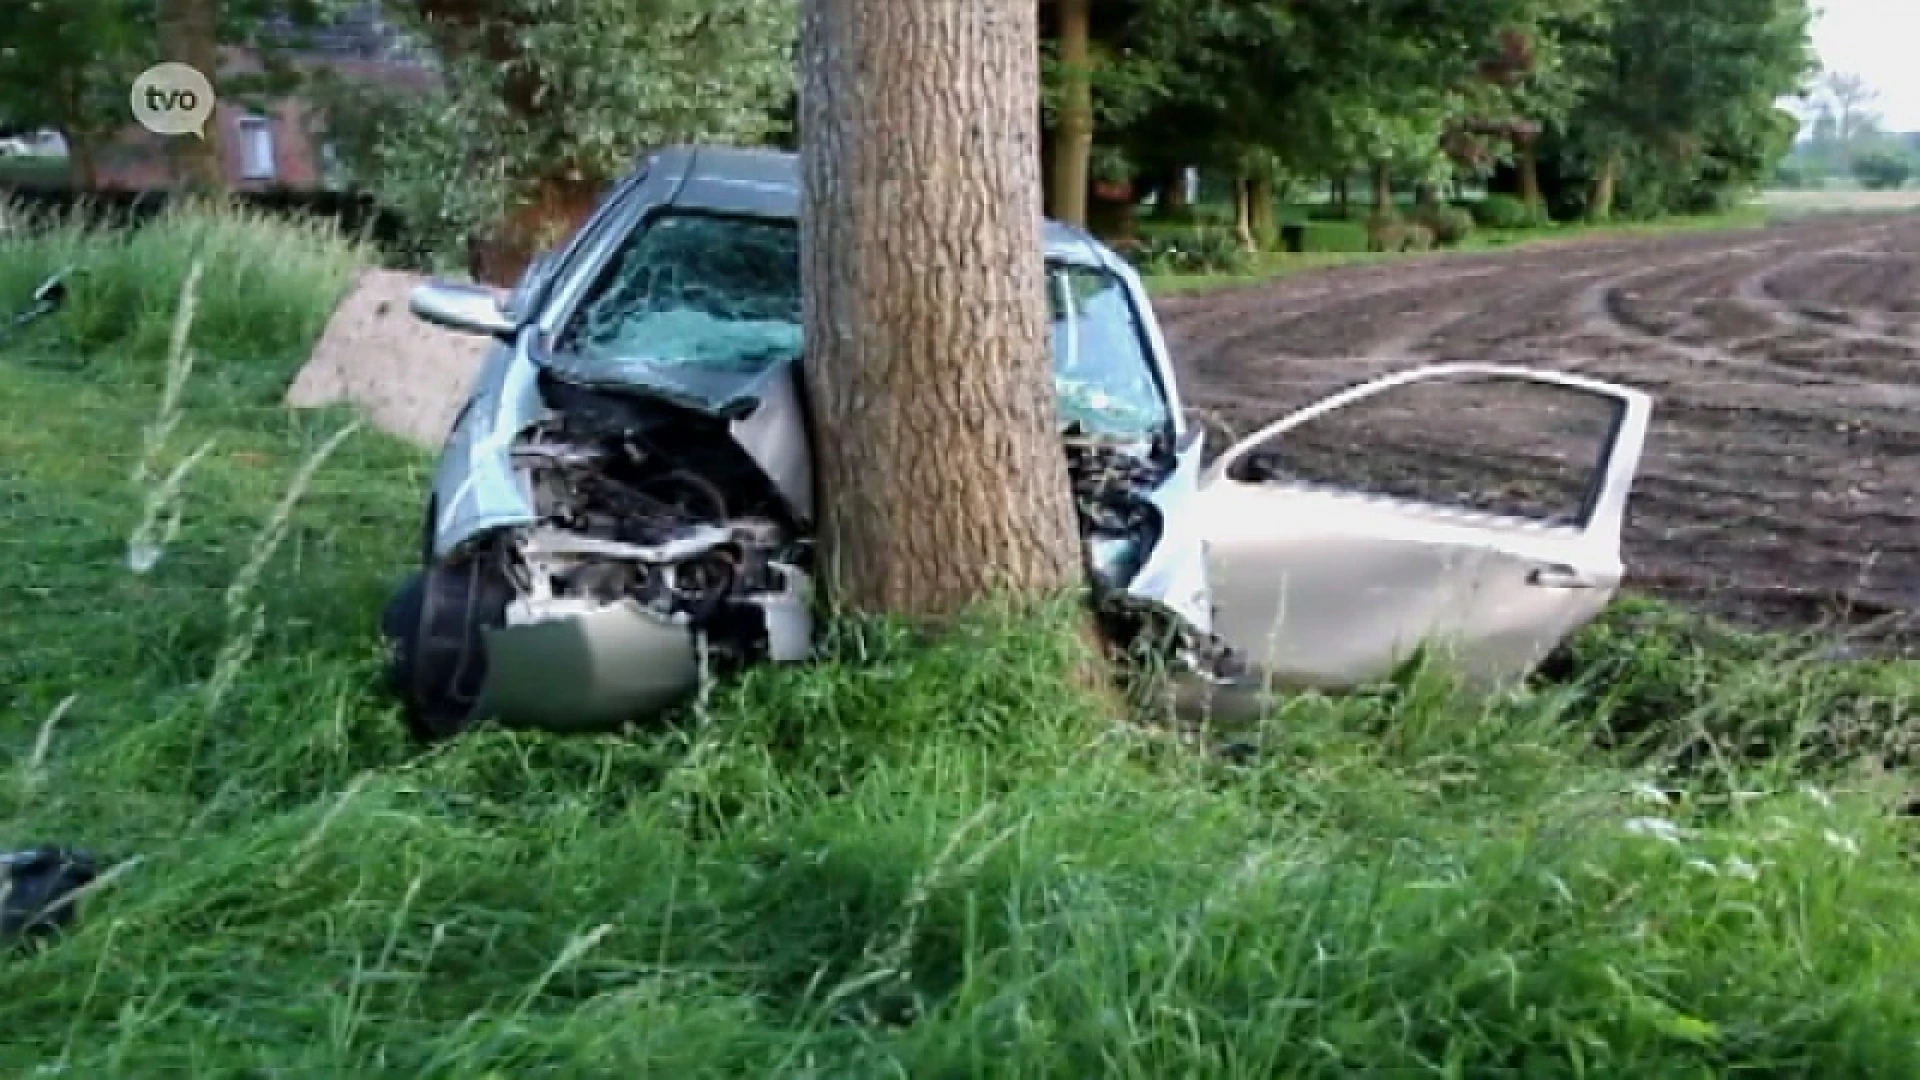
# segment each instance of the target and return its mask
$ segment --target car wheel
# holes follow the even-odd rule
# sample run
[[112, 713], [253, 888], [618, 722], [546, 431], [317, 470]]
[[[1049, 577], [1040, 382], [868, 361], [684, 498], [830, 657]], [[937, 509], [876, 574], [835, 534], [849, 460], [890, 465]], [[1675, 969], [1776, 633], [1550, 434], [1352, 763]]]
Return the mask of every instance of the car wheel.
[[431, 567], [411, 576], [390, 601], [382, 617], [382, 632], [389, 646], [388, 687], [400, 701], [406, 725], [414, 738], [431, 743], [461, 735], [478, 721], [479, 696], [485, 680], [485, 632], [503, 624], [512, 591], [502, 575], [478, 561], [470, 561]]

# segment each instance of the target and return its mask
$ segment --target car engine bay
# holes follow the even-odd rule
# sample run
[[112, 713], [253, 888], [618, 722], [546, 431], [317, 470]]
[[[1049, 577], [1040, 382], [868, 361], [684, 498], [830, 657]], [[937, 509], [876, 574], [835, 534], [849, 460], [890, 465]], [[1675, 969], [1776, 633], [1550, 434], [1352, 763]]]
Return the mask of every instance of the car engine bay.
[[553, 409], [549, 417], [522, 434], [512, 454], [540, 519], [511, 540], [505, 572], [515, 594], [505, 613], [508, 626], [570, 615], [627, 600], [666, 622], [685, 626], [699, 635], [716, 672], [766, 660], [795, 661], [810, 653], [812, 625], [808, 599], [814, 545], [751, 457], [730, 437], [726, 422], [636, 394], [591, 389], [554, 381], [543, 389]]
[[1091, 437], [1069, 430], [1065, 442], [1069, 477], [1076, 507], [1091, 586], [1097, 592], [1123, 590], [1141, 570], [1160, 539], [1164, 527], [1160, 512], [1149, 497], [1174, 469], [1174, 459], [1152, 440], [1118, 441]]

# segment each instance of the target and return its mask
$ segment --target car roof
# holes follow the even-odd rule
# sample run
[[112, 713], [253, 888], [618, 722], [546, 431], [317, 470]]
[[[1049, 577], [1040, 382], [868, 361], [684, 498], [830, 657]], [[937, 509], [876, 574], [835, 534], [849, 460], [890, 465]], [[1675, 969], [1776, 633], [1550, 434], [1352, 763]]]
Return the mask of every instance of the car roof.
[[[713, 213], [728, 213], [789, 220], [798, 219], [800, 203], [800, 179], [798, 155], [786, 150], [711, 145], [675, 145], [658, 150], [648, 156], [649, 167], [680, 177], [668, 204], [678, 208]], [[1109, 269], [1120, 263], [1119, 256], [1087, 232], [1049, 218], [1044, 222], [1043, 242], [1047, 259]]]

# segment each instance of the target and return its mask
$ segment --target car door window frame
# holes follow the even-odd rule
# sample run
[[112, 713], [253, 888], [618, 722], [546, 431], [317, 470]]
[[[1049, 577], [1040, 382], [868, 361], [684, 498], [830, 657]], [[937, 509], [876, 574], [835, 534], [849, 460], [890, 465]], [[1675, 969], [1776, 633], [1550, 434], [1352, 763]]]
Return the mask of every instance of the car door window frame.
[[1251, 455], [1287, 432], [1362, 401], [1391, 393], [1400, 388], [1428, 382], [1459, 380], [1511, 381], [1561, 387], [1606, 399], [1612, 406], [1612, 417], [1596, 459], [1591, 465], [1576, 522], [1551, 521], [1531, 516], [1458, 507], [1426, 499], [1380, 494], [1340, 484], [1287, 481], [1295, 486], [1404, 506], [1467, 522], [1479, 521], [1580, 535], [1609, 535], [1617, 539], [1624, 517], [1626, 494], [1644, 449], [1652, 398], [1639, 390], [1575, 374], [1493, 364], [1439, 364], [1410, 369], [1375, 378], [1336, 392], [1269, 424], [1226, 449], [1209, 469], [1202, 486], [1224, 481], [1240, 484], [1257, 483], [1244, 478], [1244, 467]]

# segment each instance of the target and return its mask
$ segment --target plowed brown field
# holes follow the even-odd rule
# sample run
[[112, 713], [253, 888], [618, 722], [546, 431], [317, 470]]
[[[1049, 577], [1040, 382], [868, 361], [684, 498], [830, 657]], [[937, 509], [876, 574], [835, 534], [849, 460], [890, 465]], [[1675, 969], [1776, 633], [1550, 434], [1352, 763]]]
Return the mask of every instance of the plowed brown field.
[[[1641, 387], [1656, 395], [1654, 425], [1635, 488], [1626, 542], [1630, 586], [1750, 625], [1791, 628], [1842, 627], [1906, 652], [1920, 641], [1920, 215], [1809, 219], [1750, 230], [1566, 243], [1509, 251], [1418, 258], [1322, 271], [1224, 291], [1163, 297], [1155, 302], [1181, 367], [1188, 406], [1229, 432], [1245, 432], [1342, 385], [1398, 368], [1450, 360], [1507, 363], [1577, 372]], [[1480, 409], [1471, 428], [1399, 415], [1355, 432], [1344, 453], [1372, 478], [1424, 468], [1474, 469], [1481, 452], [1530, 422]]]

